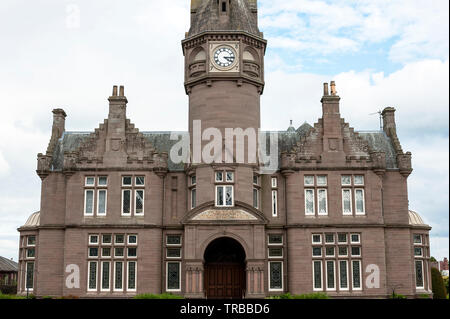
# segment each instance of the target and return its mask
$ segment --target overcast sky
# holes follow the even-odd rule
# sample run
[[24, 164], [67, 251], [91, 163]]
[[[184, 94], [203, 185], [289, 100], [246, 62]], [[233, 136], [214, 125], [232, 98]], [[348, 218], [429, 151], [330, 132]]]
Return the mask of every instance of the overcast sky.
[[[124, 85], [128, 101], [128, 116], [141, 131], [187, 130], [188, 101], [183, 89], [183, 57], [180, 43], [189, 27], [189, 0], [71, 0], [0, 0], [0, 91], [1, 95], [0, 142], [0, 255], [18, 260], [18, 229], [32, 212], [39, 210], [41, 181], [35, 172], [37, 152], [45, 152], [51, 135], [52, 108], [62, 107], [67, 113], [66, 129], [70, 131], [92, 131], [107, 117], [109, 96], [113, 85]], [[260, 27], [269, 43], [266, 55], [266, 88], [262, 98], [261, 115], [262, 129], [281, 130], [288, 128], [290, 118], [298, 128], [305, 121], [313, 125], [321, 115], [322, 82], [335, 80], [341, 100], [341, 115], [357, 130], [376, 130], [380, 127], [377, 115], [368, 115], [388, 106], [396, 107], [398, 135], [404, 150], [413, 152], [413, 172], [408, 181], [410, 209], [418, 211], [432, 228], [431, 253], [439, 259], [449, 255], [449, 30], [448, 0], [259, 0]]]

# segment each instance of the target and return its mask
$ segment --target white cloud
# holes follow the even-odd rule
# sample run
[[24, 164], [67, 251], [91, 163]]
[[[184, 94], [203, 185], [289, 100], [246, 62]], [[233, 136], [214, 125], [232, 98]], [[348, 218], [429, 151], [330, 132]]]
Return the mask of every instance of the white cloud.
[[[261, 0], [261, 16], [260, 27], [266, 29], [272, 46], [285, 49], [300, 50], [314, 54], [332, 54], [342, 52], [352, 52], [368, 44], [385, 42], [391, 39], [389, 58], [395, 62], [406, 63], [424, 58], [435, 58], [444, 60], [448, 57], [449, 15], [448, 11], [449, 5], [447, 0], [400, 0], [394, 1], [378, 0], [325, 1], [309, 0]], [[290, 40], [285, 39], [280, 41], [279, 33]]]
[[444, 257], [449, 257], [449, 237], [431, 237], [430, 240], [431, 256], [435, 257], [438, 261], [440, 261], [444, 259]]
[[10, 168], [9, 164], [8, 163], [1, 152], [0, 153], [0, 176], [6, 175], [9, 172]]

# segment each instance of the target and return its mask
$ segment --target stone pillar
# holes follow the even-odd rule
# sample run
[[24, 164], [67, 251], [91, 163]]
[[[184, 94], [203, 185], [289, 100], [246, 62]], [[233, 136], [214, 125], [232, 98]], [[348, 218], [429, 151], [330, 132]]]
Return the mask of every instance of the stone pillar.
[[185, 298], [205, 298], [203, 281], [204, 275], [204, 269], [202, 261], [186, 261], [185, 288]]
[[265, 293], [264, 268], [264, 261], [259, 260], [255, 261], [247, 261], [246, 274], [246, 287], [247, 285], [245, 297], [248, 298], [263, 298], [267, 295]]

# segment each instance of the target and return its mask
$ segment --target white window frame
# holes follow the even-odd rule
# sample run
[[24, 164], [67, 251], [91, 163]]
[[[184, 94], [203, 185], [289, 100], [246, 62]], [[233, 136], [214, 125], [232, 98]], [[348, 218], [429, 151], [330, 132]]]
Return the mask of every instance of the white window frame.
[[[313, 188], [306, 188], [304, 192], [305, 196], [304, 194], [305, 214], [307, 216], [315, 216], [315, 193]], [[307, 209], [307, 192], [308, 192], [311, 191], [313, 196], [313, 205], [312, 212], [308, 212]]]
[[[132, 189], [122, 189], [121, 204], [121, 216], [126, 217], [131, 217], [132, 213], [132, 198], [133, 193]], [[123, 210], [124, 196], [124, 192], [125, 192], [128, 191], [130, 192], [130, 198], [129, 211], [131, 211], [127, 214], [125, 214]]]
[[[127, 237], [127, 244], [133, 246], [137, 246], [138, 242], [138, 235], [136, 234], [128, 234]], [[130, 242], [129, 238], [132, 236], [135, 236], [136, 238], [136, 243], [130, 243]]]
[[[98, 246], [96, 247], [88, 247], [88, 259], [95, 259], [99, 258], [100, 254], [100, 250]], [[93, 249], [96, 248], [97, 250], [97, 256], [91, 256], [90, 253], [91, 249]]]
[[[95, 187], [96, 180], [95, 176], [85, 176], [85, 187]], [[87, 178], [92, 178], [93, 180], [93, 184], [88, 184], [87, 180], [89, 179]]]
[[[338, 245], [337, 254], [338, 257], [348, 257], [349, 253], [348, 246], [346, 245]], [[345, 255], [341, 255], [340, 252], [339, 248], [342, 248], [340, 247], [345, 247], [347, 252]]]
[[272, 190], [271, 194], [272, 202], [271, 210], [272, 212], [272, 217], [278, 217], [278, 191], [276, 190]]
[[[284, 258], [284, 250], [282, 246], [271, 246], [273, 247], [269, 247], [267, 251], [268, 251], [268, 258], [271, 259], [280, 259]], [[274, 249], [272, 248], [277, 248], [281, 249], [281, 256], [271, 256], [270, 253], [270, 249]]]
[[[134, 176], [134, 183], [135, 187], [145, 187], [146, 181], [146, 177], [143, 175], [137, 175], [139, 176]], [[144, 183], [142, 184], [137, 184], [137, 180], [138, 178], [142, 178], [144, 179]]]
[[[268, 264], [268, 286], [269, 292], [280, 292], [284, 291], [284, 265], [283, 261], [269, 261]], [[281, 263], [281, 288], [277, 288], [277, 289], [270, 288], [271, 284], [270, 268], [271, 263]]]
[[[26, 246], [29, 247], [34, 247], [36, 246], [37, 236], [35, 235], [29, 235], [24, 237], [26, 237], [25, 241], [26, 239]], [[28, 238], [30, 237], [35, 237], [35, 243], [33, 244], [29, 244]]]
[[[364, 215], [366, 214], [365, 197], [365, 193], [364, 188], [356, 188], [354, 189], [355, 207], [355, 214], [358, 215]], [[363, 210], [362, 212], [358, 212], [358, 206], [356, 200], [357, 202], [357, 197], [356, 195], [357, 191], [361, 191], [362, 192], [362, 196]]]
[[[335, 257], [336, 255], [336, 246], [332, 245], [328, 246], [325, 246], [325, 256], [326, 258]], [[333, 255], [328, 255], [327, 253], [327, 249], [329, 248], [333, 248]]]
[[[94, 216], [95, 206], [95, 189], [85, 189], [84, 200], [84, 207], [83, 212], [84, 210], [84, 216], [92, 217]], [[87, 204], [87, 194], [88, 192], [92, 192], [92, 212], [90, 213], [88, 213], [86, 209], [87, 209], [86, 202]]]
[[[336, 272], [336, 265], [335, 260], [325, 260], [326, 275], [325, 276], [326, 281], [325, 286], [326, 291], [336, 291], [336, 277], [337, 279]], [[334, 287], [332, 288], [328, 288], [328, 280], [329, 282], [328, 273], [328, 262], [332, 262], [333, 264], [334, 281], [333, 284]]]
[[[122, 187], [129, 187], [131, 188], [133, 184], [133, 176], [131, 175], [124, 175], [122, 176], [121, 177], [121, 183]], [[124, 178], [129, 178], [127, 177], [131, 178], [131, 183], [129, 184], [124, 184]]]
[[[323, 268], [323, 264], [322, 259], [318, 260], [313, 260], [312, 263], [312, 271], [313, 287], [313, 291], [323, 291], [324, 284], [323, 275], [324, 277]], [[315, 274], [315, 270], [314, 266], [318, 261], [320, 264], [321, 280], [320, 285], [321, 283], [320, 288], [316, 288]]]
[[[337, 236], [337, 242], [338, 246], [340, 244], [344, 244], [348, 243], [348, 234], [346, 233], [338, 233]], [[340, 240], [339, 242], [339, 234], [345, 234], [346, 236], [346, 240], [341, 242]]]
[[[138, 256], [137, 251], [138, 248], [136, 246], [132, 246], [130, 247], [126, 247], [126, 251], [127, 255], [126, 256], [127, 258], [132, 260], [137, 259]], [[129, 253], [129, 249], [136, 249], [136, 256], [130, 256]]]
[[[314, 187], [315, 185], [315, 176], [313, 175], [304, 175], [304, 186], [309, 187]], [[307, 178], [312, 178], [312, 184], [309, 184], [306, 182]]]
[[[137, 260], [129, 260], [131, 261], [127, 261], [127, 266], [126, 287], [126, 291], [131, 292], [135, 292], [137, 291], [138, 277], [138, 269]], [[135, 265], [135, 280], [134, 278], [135, 283], [135, 287], [134, 289], [130, 289], [129, 286], [129, 273], [130, 265], [129, 267], [130, 262], [133, 262]]]
[[[114, 240], [113, 234], [101, 234], [101, 243], [102, 245], [106, 245], [111, 246]], [[111, 236], [111, 241], [110, 243], [106, 243], [105, 244], [104, 239], [103, 235], [104, 236], [107, 235]]]
[[[342, 204], [342, 211], [343, 215], [348, 216], [354, 215], [353, 214], [353, 202], [352, 204], [353, 199], [352, 196], [353, 196], [351, 188], [344, 188], [343, 187], [341, 196]], [[349, 212], [345, 212], [344, 197], [344, 192], [347, 191], [348, 191], [350, 196], [349, 200], [350, 204], [350, 210]]]
[[[316, 185], [319, 187], [324, 187], [328, 186], [328, 180], [327, 175], [317, 175], [316, 178]], [[319, 183], [319, 179], [320, 177], [324, 177], [325, 179], [325, 183], [323, 184]]]
[[[350, 244], [361, 244], [361, 234], [357, 233], [351, 233], [350, 236]], [[353, 241], [352, 238], [353, 235], [357, 235], [358, 237], [358, 241]]]
[[[113, 254], [112, 256], [112, 248], [110, 247], [101, 247], [101, 258], [112, 258]], [[109, 256], [104, 255], [103, 253], [103, 249], [110, 249], [110, 253]]]
[[276, 177], [271, 177], [271, 187], [273, 188], [277, 188], [278, 186], [278, 178]]
[[[252, 192], [253, 198], [253, 204], [254, 208], [259, 209], [260, 203], [259, 205], [260, 199], [260, 190], [258, 188], [254, 187], [253, 190], [253, 194]], [[255, 204], [254, 199], [255, 193], [256, 191], [256, 207]]]
[[[98, 262], [96, 261], [88, 261], [88, 267], [87, 284], [87, 291], [90, 292], [96, 292], [98, 289]], [[95, 285], [95, 290], [94, 288], [90, 288], [90, 280], [91, 268], [91, 264], [92, 264], [95, 263], [96, 265], [96, 273], [95, 278], [96, 276]]]
[[[197, 207], [196, 202], [197, 204], [197, 200], [196, 187], [193, 187], [190, 191], [190, 203], [191, 209], [193, 209]], [[193, 201], [194, 195], [195, 192], [195, 206], [194, 203], [194, 199]]]
[[[171, 247], [181, 247], [182, 245], [182, 235], [180, 234], [166, 234], [165, 236], [165, 240], [166, 246]], [[168, 240], [168, 236], [176, 236], [180, 238], [180, 243], [178, 244], [169, 244], [167, 238]]]
[[[323, 258], [324, 253], [323, 251], [323, 247], [321, 246], [316, 246], [314, 245], [311, 249], [312, 258]], [[315, 256], [314, 253], [314, 248], [320, 248], [321, 253], [320, 256]]]
[[[100, 236], [96, 234], [90, 234], [89, 237], [89, 245], [97, 245], [98, 247], [100, 240]], [[92, 242], [91, 238], [93, 237], [96, 236], [97, 238], [97, 243], [93, 242]]]
[[[235, 204], [234, 199], [234, 185], [216, 185], [215, 200], [216, 207], [234, 207]], [[226, 189], [227, 187], [231, 187], [232, 203], [232, 205], [227, 205], [226, 202]], [[218, 205], [217, 199], [218, 189], [219, 188], [223, 188], [223, 205]]]
[[[272, 234], [268, 234], [267, 237], [268, 246], [282, 246], [284, 243], [284, 236], [281, 234], [274, 233]], [[280, 243], [271, 243], [270, 240], [270, 235], [276, 235], [281, 236], [281, 238], [282, 242]]]
[[[224, 182], [224, 171], [215, 171], [215, 182]], [[218, 173], [222, 174], [221, 175], [221, 179], [218, 179]]]
[[[101, 270], [100, 287], [100, 291], [103, 292], [109, 292], [111, 289], [111, 263], [113, 263], [109, 260], [105, 261], [102, 261], [101, 264]], [[109, 273], [108, 288], [103, 288], [103, 276], [105, 268], [105, 266], [104, 268], [105, 263], [109, 263], [108, 269]]]
[[[352, 175], [341, 175], [341, 186], [352, 186]], [[349, 177], [350, 177], [350, 183], [346, 184], [343, 182], [343, 178], [344, 176]]]
[[[322, 244], [322, 234], [312, 234], [311, 236], [311, 240], [313, 245], [318, 245]], [[320, 242], [314, 242], [314, 236], [319, 236], [320, 240]]]
[[[33, 292], [34, 288], [35, 278], [35, 261], [29, 261], [25, 262], [25, 271], [24, 286], [24, 290], [27, 291]], [[28, 269], [30, 264], [32, 264], [32, 272], [33, 276], [32, 281], [32, 287], [27, 288], [28, 282], [28, 273], [29, 269]]]
[[[97, 179], [97, 186], [100, 187], [107, 187], [108, 185], [108, 177], [106, 176], [98, 176]], [[101, 184], [100, 182], [100, 178], [106, 178], [106, 184]]]
[[[25, 258], [29, 260], [34, 260], [36, 257], [36, 248], [34, 247], [30, 247], [32, 246], [28, 247], [25, 250]], [[34, 251], [34, 257], [29, 257], [28, 255], [28, 251], [30, 250], [33, 249]]]
[[[417, 290], [418, 289], [424, 289], [425, 285], [425, 276], [424, 265], [423, 260], [418, 259], [414, 259], [414, 275], [415, 275], [414, 279], [415, 283], [414, 284]], [[422, 273], [422, 286], [417, 286], [417, 273], [416, 262], [420, 262], [421, 263]]]
[[[114, 261], [113, 286], [113, 291], [118, 292], [120, 292], [124, 291], [124, 261], [122, 260], [118, 260], [120, 261]], [[122, 286], [121, 284], [122, 288], [121, 289], [117, 289], [116, 286], [116, 276], [117, 266], [117, 262], [120, 262], [122, 266], [120, 267], [122, 268], [121, 271], [122, 277], [121, 275]]]
[[[170, 246], [166, 248], [166, 259], [172, 259], [177, 260], [182, 258], [182, 248], [178, 246]], [[179, 249], [180, 252], [180, 256], [176, 257], [169, 257], [168, 254], [168, 250], [170, 249]]]
[[[98, 189], [97, 192], [97, 206], [96, 204], [97, 211], [96, 209], [97, 216], [105, 217], [107, 214], [107, 195], [108, 197], [107, 190], [105, 189]], [[105, 211], [104, 213], [100, 213], [99, 211], [100, 205], [100, 192], [105, 192]]]
[[[181, 262], [179, 261], [167, 261], [166, 264], [166, 279], [165, 277], [166, 285], [166, 291], [169, 292], [181, 292], [181, 284], [182, 280], [181, 267]], [[171, 263], [176, 263], [178, 264], [179, 274], [179, 288], [177, 289], [169, 289], [168, 286], [168, 264]]]
[[[339, 266], [338, 265], [339, 271], [339, 290], [344, 291], [348, 291], [349, 289], [349, 273], [348, 260], [344, 259], [345, 260], [338, 260]], [[347, 275], [347, 287], [345, 288], [344, 289], [341, 285], [341, 262], [345, 262], [346, 273]]]
[[[233, 183], [235, 179], [234, 176], [234, 172], [232, 171], [225, 171], [225, 182], [228, 183]], [[228, 178], [228, 174], [231, 174], [231, 179], [229, 180]]]
[[[355, 291], [362, 291], [363, 282], [362, 281], [362, 264], [361, 260], [351, 260], [351, 266], [352, 290]], [[360, 268], [359, 275], [360, 286], [359, 288], [355, 288], [354, 285], [354, 281], [353, 264], [354, 262], [358, 262], [359, 264], [359, 270]]]
[[[413, 235], [413, 244], [416, 245], [423, 245], [423, 235], [421, 234], [416, 234], [418, 233], [414, 234]], [[420, 236], [421, 241], [419, 242], [421, 243], [415, 243], [414, 240], [414, 236], [417, 236], [415, 235]]]
[[[125, 238], [125, 234], [114, 234], [114, 245], [117, 246], [117, 245], [121, 246], [125, 245], [126, 240]], [[117, 236], [120, 235], [124, 236], [124, 242], [122, 243], [117, 243], [116, 239], [116, 235]]]
[[[351, 248], [350, 253], [351, 257], [361, 257], [362, 255], [362, 247], [360, 246], [351, 246]], [[359, 255], [354, 255], [353, 252], [353, 248], [359, 248]]]
[[[355, 186], [364, 186], [365, 184], [365, 179], [364, 175], [354, 175], [353, 178], [353, 182]], [[356, 177], [358, 177], [358, 176], [362, 177], [362, 183], [356, 183]]]
[[[145, 190], [143, 189], [135, 189], [133, 193], [134, 193], [134, 198], [133, 196], [134, 204], [134, 215], [137, 216], [144, 216], [145, 214]], [[136, 198], [137, 196], [137, 192], [142, 192], [142, 213], [137, 213], [136, 210], [137, 206], [136, 208], [137, 202]]]
[[[114, 247], [114, 252], [113, 250], [114, 256], [113, 254], [114, 258], [119, 259], [124, 259], [125, 257], [125, 247]], [[121, 256], [117, 255], [116, 253], [116, 249], [122, 249], [123, 251], [123, 255]]]
[[[414, 252], [414, 257], [423, 257], [424, 255], [424, 251], [423, 247], [413, 247], [414, 251], [413, 254]], [[420, 255], [416, 255], [415, 252], [416, 249], [420, 249], [421, 250], [421, 254]]]
[[[325, 233], [324, 236], [324, 244], [327, 245], [335, 245], [336, 241], [336, 238], [335, 233]], [[327, 235], [332, 235], [333, 237], [333, 241], [331, 242], [327, 242], [326, 238], [327, 240]]]
[[[318, 215], [325, 216], [329, 215], [328, 214], [328, 202], [327, 189], [325, 188], [318, 188], [317, 191], [317, 207]], [[319, 193], [322, 191], [326, 192], [325, 193], [325, 212], [320, 213], [320, 202]]]
[[191, 175], [190, 178], [190, 184], [191, 186], [195, 186], [197, 184], [196, 181], [196, 175], [194, 174], [195, 175]]

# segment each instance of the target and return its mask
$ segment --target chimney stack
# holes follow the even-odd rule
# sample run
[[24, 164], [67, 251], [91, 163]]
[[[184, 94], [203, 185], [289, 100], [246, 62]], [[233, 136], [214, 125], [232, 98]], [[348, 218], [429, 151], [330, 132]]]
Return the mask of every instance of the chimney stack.
[[395, 135], [396, 135], [396, 131], [395, 114], [396, 109], [392, 107], [388, 107], [383, 110], [382, 114], [383, 122], [383, 129], [386, 133], [387, 135], [391, 137]]
[[52, 134], [56, 132], [56, 135], [57, 139], [61, 138], [65, 130], [65, 119], [67, 115], [63, 109], [57, 108], [59, 109], [55, 109], [51, 112], [53, 113], [53, 117]]
[[123, 152], [122, 146], [126, 141], [126, 109], [128, 101], [124, 94], [124, 87], [120, 86], [118, 91], [118, 86], [113, 86], [112, 96], [109, 97], [109, 112], [107, 126], [106, 152]]

